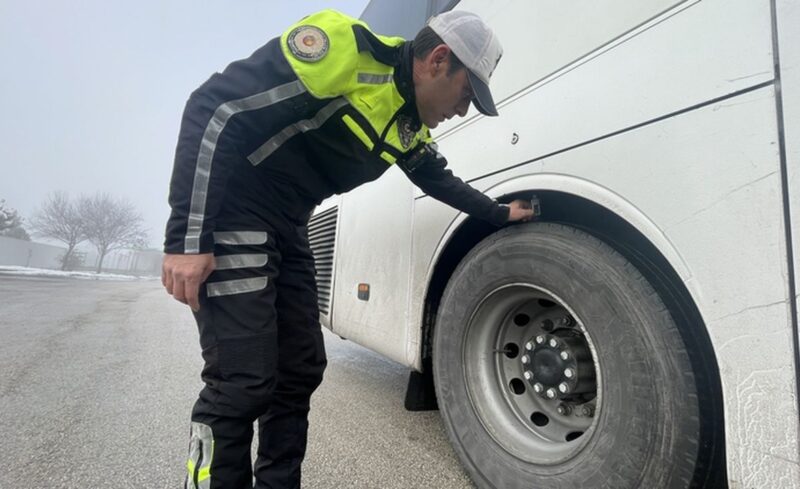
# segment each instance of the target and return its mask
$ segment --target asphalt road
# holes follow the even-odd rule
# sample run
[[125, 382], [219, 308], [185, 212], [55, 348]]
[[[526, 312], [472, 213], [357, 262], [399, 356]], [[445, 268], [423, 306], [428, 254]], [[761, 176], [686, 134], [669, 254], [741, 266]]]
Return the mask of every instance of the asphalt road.
[[[182, 484], [188, 441], [189, 412], [201, 385], [199, 374], [201, 366], [196, 328], [187, 308], [168, 297], [157, 281], [101, 281], [0, 275], [0, 488], [149, 488], [179, 488]], [[326, 334], [329, 364], [323, 384], [313, 397], [309, 449], [304, 468], [304, 488], [428, 488], [447, 489], [472, 487], [448, 445], [438, 412], [409, 413], [402, 408], [408, 370], [336, 336]]]

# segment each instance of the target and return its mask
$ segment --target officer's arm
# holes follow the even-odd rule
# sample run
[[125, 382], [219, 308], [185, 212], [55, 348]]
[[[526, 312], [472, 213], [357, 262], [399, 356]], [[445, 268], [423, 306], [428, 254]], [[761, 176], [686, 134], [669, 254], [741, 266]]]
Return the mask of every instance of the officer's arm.
[[[221, 120], [224, 115], [224, 91], [234, 98], [237, 90], [235, 78], [218, 74], [190, 95], [184, 110], [176, 151], [169, 195], [171, 214], [167, 225], [164, 249], [166, 253], [183, 254], [207, 253], [213, 251], [213, 235], [215, 220], [218, 213], [231, 165], [235, 160], [233, 146], [237, 129], [235, 124], [227, 124], [228, 120]], [[225, 90], [219, 90], [222, 84], [228, 85]]]
[[236, 90], [236, 81], [217, 75], [191, 94], [185, 106], [179, 135], [169, 193], [171, 212], [167, 225], [164, 248], [165, 254], [162, 266], [162, 282], [168, 293], [181, 302], [188, 304], [195, 310], [199, 309], [199, 287], [214, 269], [213, 248], [213, 231], [233, 158], [231, 141], [237, 136], [235, 126], [225, 127], [224, 139], [219, 137], [223, 134], [209, 134], [214, 127], [217, 108], [224, 105], [218, 85], [226, 82], [231, 90]]
[[412, 182], [427, 194], [434, 198], [468, 214], [486, 221], [498, 226], [505, 224], [509, 218], [509, 207], [498, 203], [453, 175], [451, 171], [446, 168], [447, 162], [445, 158], [435, 150], [433, 146], [429, 146], [422, 160], [412, 169], [402, 164], [400, 166]]
[[[273, 89], [279, 91], [281, 86], [296, 79], [279, 48], [278, 40], [274, 39], [257, 51], [249, 58], [231, 63], [223, 73], [217, 73], [192, 93], [185, 107], [177, 145], [169, 195], [171, 211], [166, 230], [162, 279], [167, 291], [177, 299], [198, 309], [198, 289], [214, 268], [213, 250], [216, 222], [226, 190], [228, 178], [233, 165], [249, 165], [242, 155], [248, 139], [240, 115], [260, 104], [266, 107]], [[302, 117], [306, 114], [283, 110], [282, 117], [273, 114], [270, 119], [277, 128], [286, 127], [289, 117]]]

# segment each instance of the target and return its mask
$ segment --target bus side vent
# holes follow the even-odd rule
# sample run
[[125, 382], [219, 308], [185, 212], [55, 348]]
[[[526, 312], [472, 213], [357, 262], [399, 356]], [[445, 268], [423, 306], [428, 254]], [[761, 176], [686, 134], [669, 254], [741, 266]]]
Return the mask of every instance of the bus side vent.
[[338, 214], [338, 207], [334, 207], [313, 216], [310, 220], [308, 225], [310, 246], [315, 259], [316, 273], [316, 279], [318, 290], [318, 301], [321, 314], [329, 315], [332, 287], [336, 230]]

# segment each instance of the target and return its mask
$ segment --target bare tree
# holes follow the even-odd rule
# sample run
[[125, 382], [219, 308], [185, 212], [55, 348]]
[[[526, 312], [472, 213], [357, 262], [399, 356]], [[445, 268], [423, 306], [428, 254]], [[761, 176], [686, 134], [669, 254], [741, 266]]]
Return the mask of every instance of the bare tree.
[[30, 238], [23, 226], [23, 220], [16, 210], [7, 206], [4, 199], [0, 199], [0, 235], [23, 240], [30, 241]]
[[145, 246], [147, 238], [147, 233], [142, 227], [143, 219], [130, 202], [120, 199], [115, 199], [104, 193], [98, 193], [91, 197], [83, 197], [79, 200], [78, 209], [84, 225], [84, 231], [88, 240], [96, 247], [99, 257], [97, 272], [101, 272], [104, 258], [111, 251], [126, 248], [141, 248]]
[[60, 258], [63, 271], [72, 267], [77, 262], [74, 258], [74, 251], [77, 245], [87, 239], [84, 229], [83, 221], [75, 203], [71, 201], [67, 193], [56, 191], [49, 195], [44, 203], [31, 220], [31, 225], [35, 236], [50, 238], [62, 242], [67, 246], [67, 250]]

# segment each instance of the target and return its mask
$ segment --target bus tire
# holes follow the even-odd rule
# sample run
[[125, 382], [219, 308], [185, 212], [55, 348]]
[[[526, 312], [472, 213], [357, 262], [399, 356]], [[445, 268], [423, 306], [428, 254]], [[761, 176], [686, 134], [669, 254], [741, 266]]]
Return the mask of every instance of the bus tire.
[[694, 375], [685, 345], [669, 313], [655, 291], [634, 266], [605, 243], [576, 228], [550, 223], [531, 223], [507, 227], [483, 240], [461, 261], [444, 291], [434, 331], [433, 365], [437, 396], [443, 423], [455, 451], [472, 480], [481, 488], [686, 488], [692, 486], [701, 427]]

